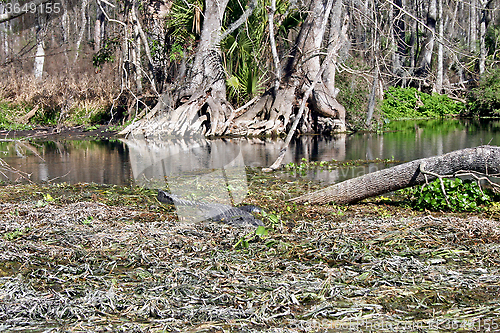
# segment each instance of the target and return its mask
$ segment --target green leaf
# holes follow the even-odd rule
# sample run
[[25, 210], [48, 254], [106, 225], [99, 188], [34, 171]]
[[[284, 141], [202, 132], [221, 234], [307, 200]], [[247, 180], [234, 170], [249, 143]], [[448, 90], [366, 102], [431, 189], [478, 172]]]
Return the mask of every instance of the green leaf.
[[256, 235], [261, 236], [266, 236], [268, 234], [268, 230], [263, 226], [258, 226], [257, 230], [255, 232]]

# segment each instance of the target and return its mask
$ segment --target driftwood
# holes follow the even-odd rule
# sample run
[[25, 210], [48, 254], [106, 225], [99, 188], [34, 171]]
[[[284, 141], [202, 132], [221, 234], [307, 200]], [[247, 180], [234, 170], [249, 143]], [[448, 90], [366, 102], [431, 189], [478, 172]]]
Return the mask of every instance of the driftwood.
[[305, 203], [325, 204], [331, 202], [342, 204], [353, 203], [368, 198], [404, 188], [422, 184], [444, 176], [457, 176], [461, 174], [477, 173], [488, 176], [498, 176], [500, 172], [500, 147], [487, 145], [474, 148], [469, 148], [455, 151], [442, 155], [413, 161], [344, 181], [321, 190], [310, 193], [291, 199], [292, 202]]

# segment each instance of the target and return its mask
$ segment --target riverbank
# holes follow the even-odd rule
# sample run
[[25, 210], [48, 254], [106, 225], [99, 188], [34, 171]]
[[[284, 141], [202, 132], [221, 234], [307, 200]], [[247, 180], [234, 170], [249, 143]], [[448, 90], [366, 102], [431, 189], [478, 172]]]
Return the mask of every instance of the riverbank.
[[291, 205], [287, 199], [318, 188], [317, 183], [293, 182], [254, 172], [249, 175], [250, 192], [244, 203], [260, 205], [269, 212], [263, 219], [269, 234], [256, 237], [251, 229], [241, 229], [211, 222], [188, 224], [179, 222], [172, 208], [158, 203], [155, 198], [155, 191], [138, 187], [103, 186], [90, 184], [20, 185], [0, 186], [0, 330], [43, 331], [51, 328], [67, 331], [203, 331], [277, 331], [296, 332], [372, 330], [384, 331], [453, 330], [458, 327], [473, 330], [499, 324], [500, 228], [498, 205], [475, 215], [418, 212], [405, 208], [395, 199], [382, 198], [349, 206], [326, 206]]
[[93, 125], [91, 126], [57, 127], [53, 126], [38, 126], [33, 128], [20, 130], [5, 130], [7, 129], [0, 130], [0, 138], [5, 139], [31, 139], [54, 140], [88, 140], [115, 139], [118, 132], [123, 127], [119, 127], [111, 125]]

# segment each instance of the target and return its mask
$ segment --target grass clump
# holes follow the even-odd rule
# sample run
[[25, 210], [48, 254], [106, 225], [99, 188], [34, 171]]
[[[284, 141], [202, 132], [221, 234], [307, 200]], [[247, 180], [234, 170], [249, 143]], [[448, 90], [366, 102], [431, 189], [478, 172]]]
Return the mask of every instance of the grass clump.
[[445, 95], [441, 95], [434, 93], [430, 95], [411, 87], [410, 88], [390, 87], [386, 92], [381, 107], [383, 114], [389, 119], [420, 118], [437, 118], [446, 116], [459, 114], [464, 110], [465, 106], [463, 103], [457, 102]]
[[75, 126], [84, 125], [86, 126], [94, 124], [100, 124], [105, 120], [109, 119], [109, 115], [108, 115], [105, 107], [98, 102], [85, 101], [77, 104], [74, 108], [71, 113], [67, 117], [66, 122], [71, 125]]
[[25, 114], [29, 112], [29, 108], [25, 108], [19, 105], [13, 105], [13, 104], [3, 100], [0, 100], [0, 129], [10, 130], [14, 130], [31, 129], [32, 126], [30, 125], [19, 123], [17, 120]]

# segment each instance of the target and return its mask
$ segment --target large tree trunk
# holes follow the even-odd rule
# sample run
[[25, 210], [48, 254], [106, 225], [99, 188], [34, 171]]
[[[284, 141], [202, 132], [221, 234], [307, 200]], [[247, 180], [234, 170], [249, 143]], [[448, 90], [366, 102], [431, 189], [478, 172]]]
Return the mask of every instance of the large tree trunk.
[[491, 175], [500, 175], [500, 147], [486, 145], [474, 148], [463, 149], [438, 156], [416, 160], [390, 168], [371, 173], [339, 183], [318, 191], [300, 196], [291, 200], [298, 203], [308, 202], [318, 204], [325, 204], [331, 202], [342, 204], [353, 203], [371, 197], [408, 187], [423, 184], [436, 178], [429, 174], [450, 175], [466, 170]]
[[469, 45], [470, 49], [472, 52], [476, 52], [477, 48], [477, 37], [478, 27], [477, 29], [478, 17], [477, 11], [478, 5], [478, 0], [471, 0], [470, 4], [469, 31]]
[[[336, 53], [342, 44], [346, 42], [346, 21], [342, 22], [341, 9], [343, 0], [336, 0], [334, 5], [334, 0], [312, 0], [309, 8], [308, 15], [302, 25], [294, 47], [291, 51], [288, 60], [284, 66], [284, 77], [280, 88], [277, 92], [273, 89], [264, 94], [261, 98], [244, 113], [234, 115], [234, 121], [228, 130], [229, 134], [241, 135], [282, 134], [290, 127], [292, 122], [297, 115], [297, 105], [301, 104], [300, 99], [306, 92], [320, 70], [321, 64], [320, 58], [324, 47], [323, 43], [329, 17], [331, 21], [329, 39], [327, 46], [329, 52], [333, 49]], [[315, 86], [309, 98], [309, 103], [305, 113], [304, 120], [300, 128], [301, 132], [328, 132], [332, 130], [345, 131], [345, 109], [335, 98], [339, 90], [334, 87], [335, 82], [334, 77], [336, 55], [323, 76]], [[314, 125], [311, 120], [313, 113], [317, 121]], [[330, 17], [333, 6], [335, 15]], [[343, 22], [345, 26], [341, 29]]]
[[[320, 69], [320, 54], [327, 26], [322, 22], [329, 17], [333, 5], [333, 1], [313, 0], [307, 17], [301, 28], [297, 43], [297, 48], [301, 53], [301, 57], [298, 56], [293, 59], [293, 64], [288, 70], [287, 76], [293, 80], [296, 79], [297, 72], [302, 73], [300, 79], [304, 78], [306, 79], [301, 88], [303, 93], [307, 90], [309, 86], [316, 76]], [[337, 91], [332, 80], [322, 80], [315, 86], [310, 99], [312, 110], [322, 116], [345, 120], [345, 108], [335, 99]], [[342, 41], [342, 37], [339, 29], [330, 42], [329, 48]], [[335, 22], [331, 25], [341, 27], [341, 16], [335, 17], [330, 18]], [[342, 5], [342, 0], [337, 0], [336, 7]], [[333, 68], [328, 69], [331, 77]], [[337, 15], [340, 9], [334, 11]], [[301, 66], [299, 68], [299, 62], [303, 62]]]
[[[226, 89], [225, 76], [219, 46], [223, 15], [229, 0], [220, 0], [218, 1], [206, 1], [205, 6], [203, 26], [197, 52], [190, 70], [177, 95], [176, 100], [172, 101], [169, 96], [170, 92], [166, 92], [160, 99], [158, 103], [149, 116], [127, 127], [121, 134], [139, 134], [147, 136], [188, 136], [195, 135], [216, 136], [223, 135], [227, 127], [226, 120], [230, 117], [231, 111], [226, 100]], [[180, 106], [174, 108], [180, 101]], [[161, 117], [154, 118], [155, 114]]]
[[481, 0], [481, 8], [480, 31], [480, 50], [479, 69], [479, 73], [482, 74], [486, 71], [486, 38], [488, 14], [488, 9], [492, 2], [492, 0]]
[[[319, 71], [324, 48], [338, 51], [338, 46], [346, 40], [345, 28], [333, 35], [335, 39], [329, 43], [324, 43], [325, 32], [334, 0], [312, 0], [307, 18], [303, 24], [291, 60], [285, 67], [283, 85], [275, 84], [279, 89], [271, 89], [258, 99], [254, 99], [249, 105], [233, 111], [226, 99], [226, 79], [219, 47], [221, 39], [222, 19], [228, 0], [218, 1], [205, 1], [204, 23], [196, 55], [185, 83], [172, 100], [161, 98], [158, 104], [146, 118], [132, 124], [119, 134], [139, 134], [151, 137], [160, 135], [175, 136], [187, 136], [197, 134], [210, 137], [225, 135], [263, 135], [284, 133], [294, 119], [301, 98]], [[334, 86], [334, 81], [329, 79], [319, 81], [309, 99], [308, 120], [302, 123], [302, 131], [313, 131], [311, 111], [318, 118], [324, 117], [326, 126], [337, 127], [341, 130], [345, 130], [345, 110], [335, 99], [337, 91]], [[341, 17], [331, 17], [338, 22], [334, 26], [341, 26]], [[339, 8], [343, 5], [341, 0], [336, 0]], [[330, 72], [330, 77], [335, 68], [333, 63]], [[256, 6], [254, 0], [249, 7]], [[161, 116], [155, 118], [155, 113]]]

